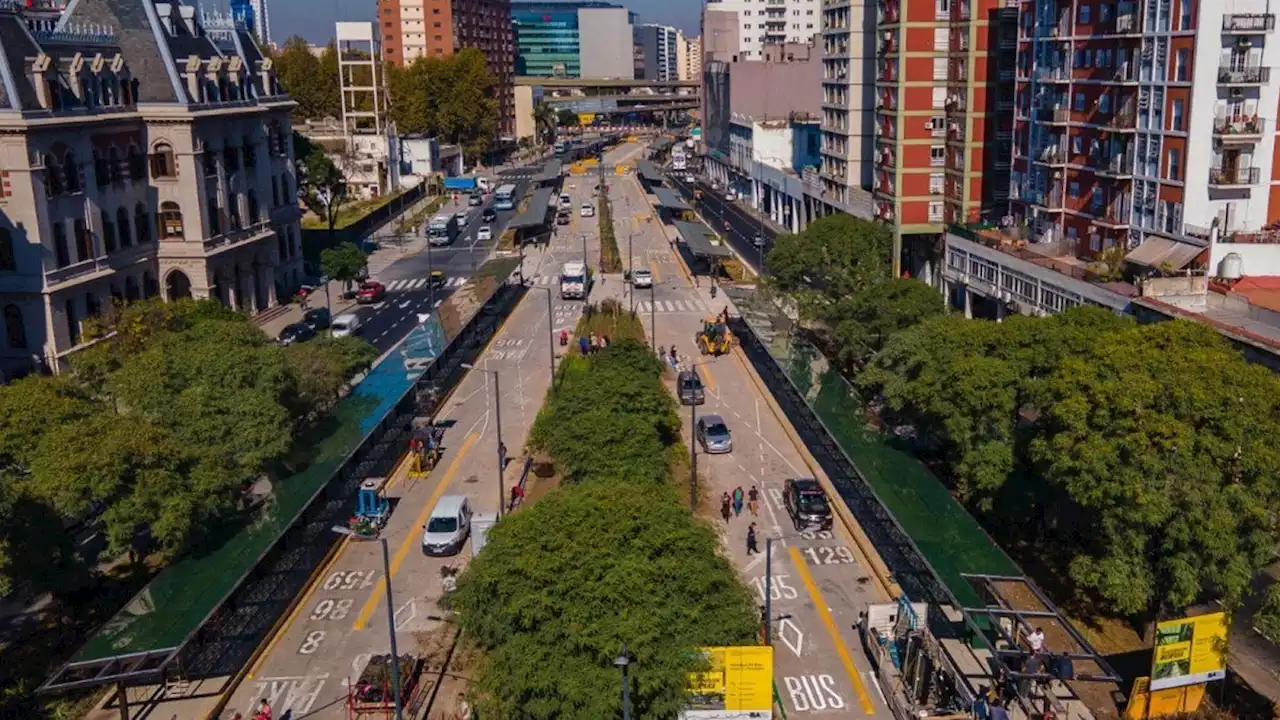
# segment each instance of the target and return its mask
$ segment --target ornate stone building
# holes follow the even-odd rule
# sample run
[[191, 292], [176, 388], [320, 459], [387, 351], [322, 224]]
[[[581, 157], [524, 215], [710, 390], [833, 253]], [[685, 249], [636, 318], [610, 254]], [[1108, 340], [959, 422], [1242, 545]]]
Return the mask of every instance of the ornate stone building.
[[22, 3], [0, 0], [0, 311], [5, 325], [0, 344], [0, 368], [8, 378], [36, 369], [62, 370], [68, 356], [87, 345], [82, 323], [117, 302], [156, 296], [212, 298], [252, 314], [277, 304], [279, 290], [297, 285], [302, 269], [298, 204], [290, 131], [291, 101], [249, 33], [223, 16], [197, 16], [195, 6], [154, 0], [73, 0], [58, 20], [29, 12]]

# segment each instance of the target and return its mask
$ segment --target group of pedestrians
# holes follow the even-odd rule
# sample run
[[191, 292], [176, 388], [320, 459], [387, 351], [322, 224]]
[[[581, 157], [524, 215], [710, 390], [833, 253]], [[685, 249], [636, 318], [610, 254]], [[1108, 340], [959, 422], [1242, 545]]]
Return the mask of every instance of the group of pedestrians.
[[679, 355], [674, 344], [668, 349], [664, 346], [660, 346], [658, 352], [660, 360], [668, 365], [674, 370], [678, 369], [680, 360]]
[[[741, 485], [737, 487], [731, 492], [723, 492], [721, 500], [721, 514], [726, 524], [743, 513], [744, 505], [753, 518], [758, 516], [759, 500], [759, 490], [753, 485], [745, 493]], [[748, 555], [759, 553], [756, 529], [756, 522], [749, 523], [746, 542]]]
[[608, 336], [592, 333], [588, 336], [579, 336], [579, 345], [580, 353], [584, 356], [592, 355], [608, 347], [610, 343]]

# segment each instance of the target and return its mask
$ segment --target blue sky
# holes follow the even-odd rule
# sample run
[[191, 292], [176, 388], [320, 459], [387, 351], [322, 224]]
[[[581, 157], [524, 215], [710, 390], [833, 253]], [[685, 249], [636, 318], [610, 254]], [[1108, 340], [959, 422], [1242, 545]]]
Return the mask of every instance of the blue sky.
[[[289, 36], [300, 35], [315, 43], [325, 43], [333, 35], [333, 23], [338, 20], [372, 20], [375, 16], [375, 2], [371, 0], [268, 0], [272, 38], [281, 43]], [[702, 4], [701, 0], [612, 0], [638, 13], [640, 23], [654, 23], [671, 25], [684, 30], [687, 35], [697, 35], [699, 26], [699, 16]]]

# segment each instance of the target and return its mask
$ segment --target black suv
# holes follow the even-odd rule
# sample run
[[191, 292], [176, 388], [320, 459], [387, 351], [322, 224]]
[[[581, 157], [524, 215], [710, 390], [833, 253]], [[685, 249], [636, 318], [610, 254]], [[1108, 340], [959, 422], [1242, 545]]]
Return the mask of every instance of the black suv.
[[309, 325], [304, 322], [298, 322], [289, 325], [282, 329], [277, 340], [280, 345], [287, 346], [295, 343], [304, 342], [315, 337], [316, 331]]
[[824, 492], [817, 480], [810, 478], [786, 479], [784, 486], [784, 504], [796, 530], [803, 531], [807, 529], [830, 530], [832, 526], [832, 514]]
[[705, 403], [705, 394], [703, 384], [697, 373], [691, 370], [680, 371], [677, 380], [677, 391], [680, 404], [685, 405], [700, 405]]
[[496, 211], [491, 207], [484, 209], [482, 216], [482, 221], [486, 223], [490, 223], [496, 220]]

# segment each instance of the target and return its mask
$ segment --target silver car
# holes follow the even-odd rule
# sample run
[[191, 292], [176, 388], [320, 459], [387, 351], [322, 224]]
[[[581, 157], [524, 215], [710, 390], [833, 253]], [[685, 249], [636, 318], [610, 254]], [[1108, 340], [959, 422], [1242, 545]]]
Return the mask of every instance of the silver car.
[[731, 453], [732, 449], [732, 439], [730, 431], [720, 415], [705, 415], [698, 419], [696, 431], [698, 440], [707, 454]]

